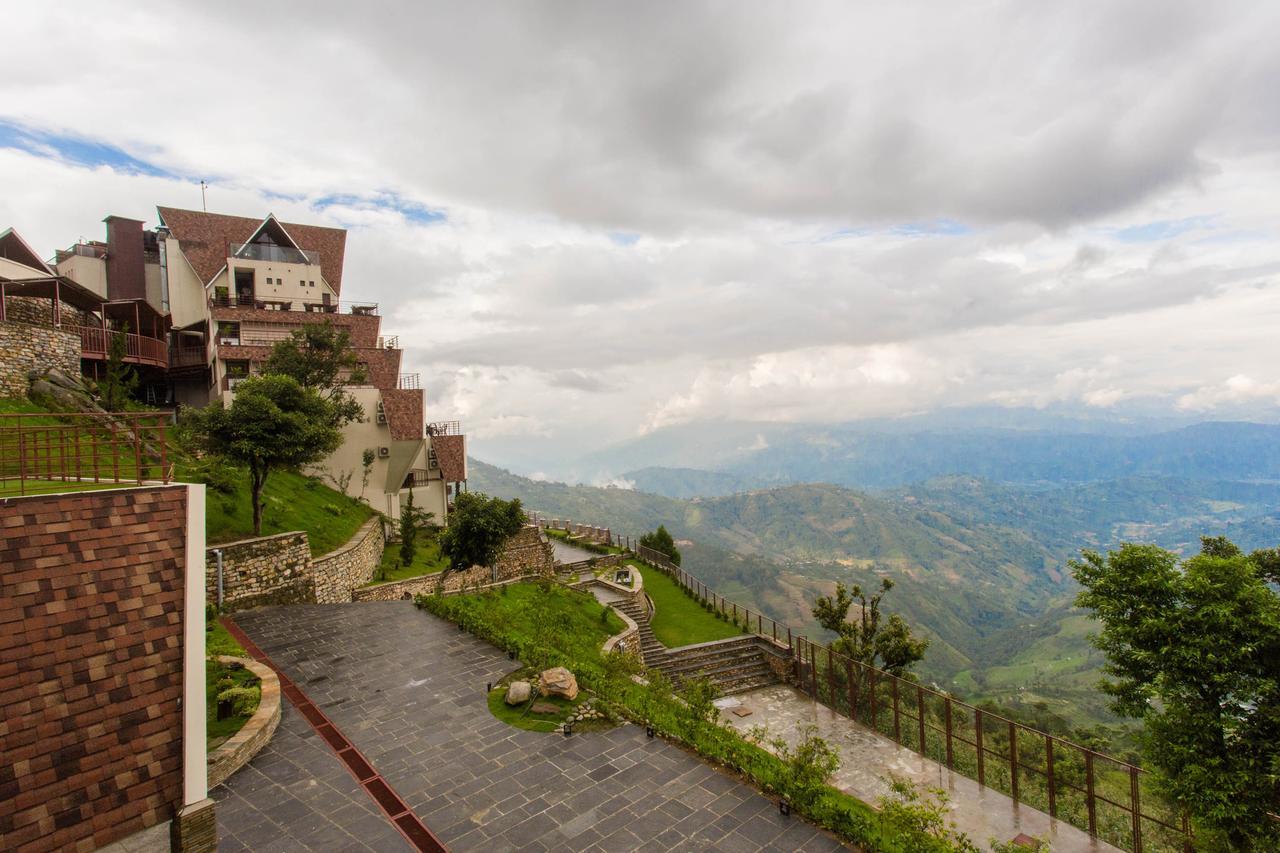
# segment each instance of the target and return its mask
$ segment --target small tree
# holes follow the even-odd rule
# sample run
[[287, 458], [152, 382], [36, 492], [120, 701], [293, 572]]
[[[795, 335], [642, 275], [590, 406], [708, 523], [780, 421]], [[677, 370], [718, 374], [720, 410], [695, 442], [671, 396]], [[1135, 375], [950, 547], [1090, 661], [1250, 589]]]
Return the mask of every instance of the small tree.
[[521, 529], [525, 521], [524, 513], [519, 499], [510, 501], [489, 497], [481, 493], [463, 492], [455, 498], [454, 507], [449, 517], [448, 526], [440, 536], [441, 553], [450, 559], [450, 570], [464, 570], [474, 566], [491, 566], [496, 562], [509, 538]]
[[238, 385], [235, 398], [229, 407], [218, 401], [203, 409], [189, 410], [184, 416], [183, 428], [197, 446], [211, 453], [249, 466], [254, 534], [260, 536], [262, 525], [262, 493], [270, 472], [283, 468], [294, 468], [319, 462], [342, 444], [341, 432], [334, 424], [332, 406], [315, 391], [304, 387], [288, 376], [265, 375], [247, 379]]
[[358, 401], [346, 390], [344, 386], [363, 384], [367, 378], [365, 368], [360, 363], [351, 345], [349, 331], [335, 327], [329, 319], [319, 323], [309, 323], [291, 333], [290, 338], [275, 344], [264, 368], [263, 373], [288, 376], [294, 379], [303, 387], [315, 391], [331, 405], [334, 425], [340, 427], [348, 423], [363, 420], [363, 411]]
[[[838, 635], [832, 645], [833, 649], [867, 665], [901, 676], [923, 657], [929, 643], [928, 638], [915, 638], [904, 620], [895, 613], [882, 622], [880, 607], [882, 597], [895, 586], [889, 578], [882, 578], [879, 591], [868, 598], [860, 585], [856, 584], [850, 589], [837, 581], [834, 597], [821, 596], [815, 602], [811, 612], [822, 627]], [[856, 621], [848, 619], [848, 611], [855, 601], [861, 606]]]
[[1262, 551], [1246, 556], [1227, 539], [1204, 538], [1201, 553], [1187, 560], [1155, 546], [1126, 544], [1104, 556], [1088, 550], [1071, 566], [1083, 589], [1076, 601], [1103, 625], [1094, 642], [1107, 656], [1104, 671], [1115, 678], [1102, 683], [1116, 713], [1143, 719], [1142, 751], [1157, 771], [1153, 780], [1171, 800], [1188, 810], [1203, 834], [1218, 833], [1232, 850], [1273, 850], [1280, 839], [1280, 826], [1265, 814], [1280, 811], [1280, 595], [1266, 583], [1275, 567], [1275, 551]]
[[681, 555], [676, 546], [673, 538], [664, 525], [659, 525], [656, 531], [642, 535], [639, 540], [639, 545], [666, 555], [674, 565], [679, 566], [681, 562]]
[[127, 336], [129, 328], [127, 322], [123, 328], [110, 334], [108, 344], [107, 362], [104, 377], [97, 387], [103, 408], [111, 412], [123, 411], [140, 382], [134, 367], [125, 363], [124, 359], [127, 353]]
[[375, 460], [375, 451], [371, 448], [365, 448], [362, 453], [362, 469], [361, 496], [362, 498], [367, 488], [373, 464]]

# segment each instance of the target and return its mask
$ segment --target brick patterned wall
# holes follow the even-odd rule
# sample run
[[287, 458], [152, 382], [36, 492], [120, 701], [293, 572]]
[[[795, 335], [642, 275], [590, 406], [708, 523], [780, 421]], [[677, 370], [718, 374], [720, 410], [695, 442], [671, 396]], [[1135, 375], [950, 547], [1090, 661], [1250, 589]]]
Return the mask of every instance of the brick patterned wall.
[[42, 372], [55, 366], [69, 377], [80, 376], [80, 363], [81, 343], [79, 333], [19, 323], [0, 322], [0, 396], [26, 398], [29, 386], [28, 372], [37, 369]]
[[368, 520], [344, 546], [312, 561], [315, 602], [320, 603], [334, 603], [349, 602], [353, 600], [353, 590], [372, 580], [380, 562], [385, 543], [383, 526], [380, 517], [375, 515]]
[[0, 850], [36, 851], [99, 846], [170, 818], [182, 803], [181, 728], [183, 580], [186, 538], [186, 489], [158, 487], [0, 500]]
[[316, 600], [309, 542], [306, 533], [300, 531], [218, 545], [206, 550], [206, 596], [208, 601], [217, 602], [217, 564], [216, 551], [221, 549], [223, 557], [223, 610], [228, 611], [272, 604], [312, 603]]

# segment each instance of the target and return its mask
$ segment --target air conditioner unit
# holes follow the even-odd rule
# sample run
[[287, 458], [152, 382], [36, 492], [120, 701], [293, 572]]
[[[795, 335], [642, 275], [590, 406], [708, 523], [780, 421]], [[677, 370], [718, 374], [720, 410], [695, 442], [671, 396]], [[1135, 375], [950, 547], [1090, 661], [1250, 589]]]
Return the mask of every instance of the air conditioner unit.
[[390, 448], [385, 446], [378, 447], [378, 456], [381, 458], [385, 458], [389, 457], [390, 453]]
[[387, 425], [387, 418], [383, 404], [380, 400], [377, 404], [375, 420], [378, 425]]

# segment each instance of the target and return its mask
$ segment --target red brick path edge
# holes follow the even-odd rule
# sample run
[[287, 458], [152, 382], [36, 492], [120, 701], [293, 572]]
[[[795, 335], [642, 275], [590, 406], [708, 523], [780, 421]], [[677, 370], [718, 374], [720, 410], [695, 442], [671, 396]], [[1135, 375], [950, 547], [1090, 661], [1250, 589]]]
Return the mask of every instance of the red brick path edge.
[[393, 825], [415, 849], [424, 853], [448, 853], [448, 849], [407, 805], [400, 796], [354, 745], [280, 668], [228, 617], [223, 616], [220, 621], [232, 636], [254, 659], [271, 668], [278, 676], [282, 692], [328, 745], [338, 758]]

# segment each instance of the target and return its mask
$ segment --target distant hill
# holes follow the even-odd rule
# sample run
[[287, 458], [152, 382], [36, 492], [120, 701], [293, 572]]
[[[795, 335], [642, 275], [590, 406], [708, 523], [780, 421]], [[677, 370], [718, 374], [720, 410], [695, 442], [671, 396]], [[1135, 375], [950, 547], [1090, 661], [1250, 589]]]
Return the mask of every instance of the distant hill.
[[[993, 697], [1007, 704], [1047, 702], [1054, 711], [1080, 723], [1109, 719], [1096, 688], [1101, 659], [1087, 641], [1094, 625], [1070, 606], [1076, 589], [1066, 564], [1082, 548], [1106, 549], [1123, 541], [1146, 541], [1194, 552], [1200, 535], [1230, 535], [1244, 548], [1280, 546], [1280, 484], [1206, 479], [1136, 477], [1062, 485], [1000, 483], [959, 475], [871, 493], [825, 484], [794, 484], [720, 496], [678, 499], [641, 491], [533, 481], [472, 460], [470, 489], [521, 499], [531, 508], [559, 517], [609, 525], [633, 536], [663, 523], [684, 543], [685, 567], [727, 596], [818, 636], [809, 609], [815, 596], [829, 592], [835, 581], [874, 583], [884, 574], [898, 583], [887, 602], [934, 641], [920, 671], [925, 677], [973, 698]], [[728, 485], [732, 480], [709, 477], [703, 483]]]
[[[1014, 429], [990, 427], [928, 428], [933, 421], [892, 424], [876, 421], [837, 425], [730, 424], [674, 427], [592, 455], [582, 463], [592, 470], [633, 471], [637, 487], [674, 497], [726, 494], [747, 487], [784, 483], [827, 482], [854, 488], [886, 488], [960, 475], [1011, 483], [1072, 483], [1136, 477], [1161, 477], [1204, 480], [1280, 481], [1280, 425], [1229, 422], [1196, 424], [1166, 431], [1066, 431], [1059, 429]], [[678, 438], [687, 434], [690, 443], [682, 446]]]

